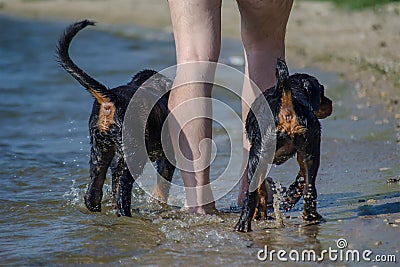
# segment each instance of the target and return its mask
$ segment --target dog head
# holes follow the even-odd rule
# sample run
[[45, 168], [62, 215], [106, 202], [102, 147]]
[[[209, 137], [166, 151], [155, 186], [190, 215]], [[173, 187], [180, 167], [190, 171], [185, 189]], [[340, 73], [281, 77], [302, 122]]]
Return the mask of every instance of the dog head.
[[167, 92], [171, 89], [172, 85], [172, 81], [163, 75], [153, 70], [146, 69], [137, 73], [132, 79], [130, 83], [127, 84], [131, 85], [142, 86], [146, 87], [150, 87], [158, 90], [162, 93], [166, 93]]
[[312, 108], [314, 113], [318, 119], [323, 119], [331, 115], [332, 111], [332, 100], [328, 98], [324, 95], [324, 86], [320, 84], [318, 80], [314, 77], [307, 74], [296, 74], [293, 76], [298, 76], [297, 78], [301, 81], [303, 89], [308, 97], [309, 102]]

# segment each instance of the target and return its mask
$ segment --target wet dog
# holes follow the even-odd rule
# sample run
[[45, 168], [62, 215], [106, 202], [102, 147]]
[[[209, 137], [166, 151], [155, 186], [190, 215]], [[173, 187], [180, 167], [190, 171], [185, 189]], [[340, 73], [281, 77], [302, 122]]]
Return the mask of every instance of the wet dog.
[[[90, 140], [91, 144], [90, 163], [90, 174], [91, 180], [84, 198], [86, 207], [91, 211], [96, 212], [101, 211], [101, 202], [103, 194], [103, 187], [108, 169], [111, 168], [112, 178], [112, 209], [117, 210], [119, 215], [126, 216], [131, 216], [131, 194], [134, 180], [140, 176], [148, 158], [137, 155], [142, 153], [131, 153], [132, 161], [128, 168], [124, 154], [124, 147], [122, 141], [122, 133], [125, 114], [131, 99], [141, 86], [145, 85], [145, 92], [160, 97], [153, 107], [144, 99], [135, 108], [135, 114], [131, 114], [134, 125], [145, 128], [144, 140], [133, 140], [134, 152], [142, 152], [146, 149], [151, 161], [156, 163], [158, 173], [167, 181], [171, 181], [175, 167], [167, 158], [161, 144], [161, 130], [168, 114], [167, 104], [168, 100], [168, 92], [172, 85], [172, 81], [152, 70], [144, 70], [136, 74], [128, 84], [109, 89], [104, 85], [91, 77], [73, 63], [69, 55], [69, 47], [72, 40], [78, 32], [89, 25], [95, 25], [92, 21], [85, 20], [70, 25], [62, 35], [58, 42], [57, 53], [58, 59], [62, 67], [85, 88], [95, 99], [93, 104], [92, 111], [89, 121]], [[155, 191], [162, 200], [167, 200], [170, 183], [158, 183]], [[167, 137], [167, 149], [171, 150], [172, 145]], [[146, 114], [150, 114], [146, 120]]]
[[[275, 154], [272, 163], [278, 165], [282, 164], [297, 153], [297, 159], [300, 169], [295, 181], [289, 187], [284, 197], [283, 208], [289, 211], [303, 196], [304, 204], [303, 221], [312, 222], [320, 220], [321, 216], [317, 211], [317, 193], [315, 185], [316, 177], [320, 162], [321, 125], [318, 119], [324, 119], [332, 113], [332, 101], [324, 95], [324, 88], [315, 77], [305, 74], [295, 74], [290, 76], [285, 61], [278, 59], [276, 69], [276, 85], [263, 93], [254, 102], [246, 119], [246, 133], [251, 145], [248, 162], [248, 188], [239, 220], [234, 229], [241, 232], [251, 231], [251, 223], [257, 206], [261, 209], [266, 209], [261, 204], [265, 203], [266, 193], [265, 189], [251, 191], [250, 186], [253, 179], [260, 181], [266, 174], [268, 162], [263, 159], [269, 157], [265, 153], [271, 133], [276, 136]], [[274, 117], [272, 122], [276, 130], [273, 134], [269, 126], [262, 130], [257, 120], [264, 118], [265, 100], [267, 101]], [[261, 186], [266, 186], [262, 182]]]

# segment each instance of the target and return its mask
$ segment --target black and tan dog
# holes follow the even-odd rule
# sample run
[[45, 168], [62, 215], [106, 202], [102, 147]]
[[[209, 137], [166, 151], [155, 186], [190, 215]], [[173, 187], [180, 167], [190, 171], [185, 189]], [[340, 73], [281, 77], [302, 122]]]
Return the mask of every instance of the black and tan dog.
[[[71, 41], [78, 32], [89, 25], [95, 25], [92, 21], [85, 20], [73, 24], [68, 27], [60, 38], [57, 49], [57, 53], [60, 64], [66, 71], [90, 92], [95, 99], [89, 122], [90, 139], [91, 143], [90, 166], [90, 174], [91, 180], [85, 195], [85, 203], [88, 209], [95, 212], [101, 211], [102, 190], [108, 168], [111, 167], [112, 177], [112, 206], [114, 210], [118, 209], [118, 214], [124, 216], [131, 216], [130, 206], [133, 182], [142, 172], [148, 158], [141, 156], [135, 159], [135, 156], [142, 153], [146, 149], [151, 161], [156, 163], [158, 173], [168, 181], [171, 181], [175, 167], [166, 157], [161, 144], [161, 130], [168, 114], [167, 102], [168, 98], [168, 91], [172, 84], [170, 80], [152, 70], [145, 70], [136, 74], [128, 84], [109, 89], [105, 86], [91, 77], [73, 63], [68, 52]], [[129, 170], [123, 152], [122, 133], [125, 113], [132, 97], [143, 83], [150, 94], [160, 96], [154, 107], [149, 106], [145, 98], [135, 109], [135, 114], [132, 114], [133, 124], [145, 127], [145, 140], [134, 140], [133, 144], [138, 153], [133, 153]], [[169, 183], [159, 184], [155, 190], [159, 197], [166, 201], [169, 189]], [[167, 142], [168, 147], [163, 149], [172, 149], [171, 142]], [[146, 114], [150, 114], [146, 122]], [[145, 148], [139, 144], [145, 144]]]
[[[315, 77], [305, 74], [296, 74], [289, 76], [288, 68], [283, 60], [278, 59], [276, 69], [276, 85], [265, 92], [256, 99], [252, 105], [246, 120], [246, 133], [251, 145], [248, 163], [248, 179], [249, 187], [247, 191], [239, 220], [234, 229], [241, 232], [251, 231], [251, 224], [256, 208], [265, 210], [265, 199], [260, 199], [266, 197], [266, 191], [262, 190], [265, 185], [261, 183], [261, 190], [250, 191], [250, 185], [253, 179], [259, 180], [264, 177], [267, 169], [267, 163], [264, 159], [271, 155], [266, 155], [268, 140], [272, 134], [276, 136], [275, 154], [271, 163], [281, 165], [296, 154], [300, 169], [294, 183], [290, 185], [286, 193], [283, 207], [289, 211], [303, 195], [304, 205], [303, 219], [307, 222], [319, 221], [322, 217], [317, 212], [317, 193], [315, 185], [316, 177], [320, 162], [321, 125], [318, 119], [324, 119], [332, 113], [332, 101], [324, 96], [324, 88]], [[260, 127], [258, 121], [265, 119], [265, 100], [267, 101], [274, 117], [272, 122], [276, 128], [276, 133], [271, 133], [271, 127]]]

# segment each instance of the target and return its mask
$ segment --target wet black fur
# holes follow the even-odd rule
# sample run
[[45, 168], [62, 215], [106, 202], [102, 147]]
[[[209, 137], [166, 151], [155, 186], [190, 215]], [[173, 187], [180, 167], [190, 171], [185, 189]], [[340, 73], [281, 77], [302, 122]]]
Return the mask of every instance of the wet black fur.
[[[148, 121], [144, 121], [149, 108], [145, 100], [134, 110], [138, 113], [131, 115], [137, 124], [145, 125], [146, 132], [145, 139], [146, 148], [140, 147], [140, 142], [136, 142], [137, 146], [135, 149], [142, 151], [147, 148], [151, 161], [156, 163], [158, 173], [163, 176], [166, 180], [171, 181], [175, 167], [166, 157], [161, 146], [161, 129], [168, 114], [167, 104], [168, 100], [168, 91], [172, 84], [170, 80], [152, 70], [143, 70], [136, 74], [128, 84], [109, 89], [105, 86], [91, 77], [73, 63], [68, 52], [71, 41], [78, 32], [89, 25], [95, 25], [92, 21], [85, 20], [71, 25], [65, 30], [58, 43], [57, 52], [58, 59], [62, 67], [68, 72], [96, 98], [93, 104], [92, 111], [89, 121], [90, 140], [91, 144], [90, 163], [90, 175], [91, 179], [85, 197], [85, 204], [90, 211], [97, 212], [101, 211], [102, 189], [109, 166], [112, 174], [113, 208], [118, 210], [118, 214], [124, 216], [131, 216], [131, 202], [132, 186], [135, 179], [142, 174], [143, 168], [148, 158], [134, 158], [131, 172], [128, 168], [124, 156], [122, 140], [122, 128], [126, 111], [131, 98], [142, 84], [152, 76], [151, 82], [146, 84], [146, 89], [153, 94], [163, 95], [152, 109]], [[103, 97], [115, 105], [114, 121], [106, 131], [101, 131], [98, 126], [99, 114], [102, 102], [95, 95]]]
[[[275, 126], [279, 125], [279, 119], [278, 115], [281, 108], [282, 91], [291, 91], [293, 107], [298, 119], [298, 123], [306, 128], [306, 132], [301, 135], [295, 135], [293, 138], [285, 132], [276, 130], [276, 151], [273, 160], [273, 164], [279, 165], [285, 162], [297, 153], [299, 165], [305, 167], [305, 173], [300, 170], [295, 180], [286, 193], [283, 206], [285, 210], [290, 210], [299, 200], [303, 195], [304, 203], [304, 208], [303, 219], [308, 222], [320, 220], [321, 216], [316, 212], [317, 198], [317, 193], [315, 185], [316, 177], [320, 162], [320, 154], [321, 126], [317, 117], [314, 113], [320, 109], [320, 105], [328, 105], [329, 112], [323, 118], [330, 115], [332, 102], [324, 96], [324, 87], [320, 84], [316, 78], [306, 74], [296, 74], [289, 76], [285, 62], [278, 59], [277, 66], [277, 85], [267, 90], [255, 100], [247, 117], [246, 122], [246, 133], [251, 145], [248, 163], [248, 183], [250, 187], [251, 179], [258, 179], [256, 172], [257, 165], [261, 162], [261, 164], [267, 164], [262, 162], [264, 155], [263, 156], [264, 137], [275, 133], [262, 133], [256, 118], [262, 118], [263, 106], [265, 102], [262, 98], [266, 99], [273, 114]], [[257, 190], [251, 192], [247, 190], [240, 218], [234, 229], [241, 232], [246, 232], [251, 231], [251, 221], [255, 212], [257, 196]], [[286, 72], [288, 78], [284, 77]]]

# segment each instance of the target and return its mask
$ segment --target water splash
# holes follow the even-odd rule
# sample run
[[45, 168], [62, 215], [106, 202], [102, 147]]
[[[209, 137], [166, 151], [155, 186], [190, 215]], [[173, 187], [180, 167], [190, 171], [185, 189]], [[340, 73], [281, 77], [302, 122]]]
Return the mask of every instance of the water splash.
[[225, 222], [224, 215], [201, 215], [186, 213], [181, 210], [171, 210], [173, 211], [168, 211], [154, 218], [152, 222], [159, 227], [160, 231], [165, 235], [165, 244], [181, 243], [185, 246], [188, 244], [195, 247], [195, 244], [205, 244], [208, 248], [213, 247], [217, 247], [224, 244], [232, 239], [230, 231], [221, 230], [219, 226]]
[[276, 228], [281, 229], [279, 228], [284, 228], [285, 226], [283, 222], [283, 217], [282, 213], [280, 209], [280, 205], [282, 201], [282, 195], [283, 189], [280, 183], [278, 182], [274, 182], [274, 185], [276, 193], [273, 196], [273, 205], [274, 213], [276, 218], [275, 225], [276, 223]]
[[76, 180], [72, 180], [72, 184], [69, 191], [64, 193], [63, 196], [67, 201], [67, 205], [69, 206], [78, 207], [83, 206], [83, 197], [86, 190], [86, 189], [81, 187], [77, 184]]

